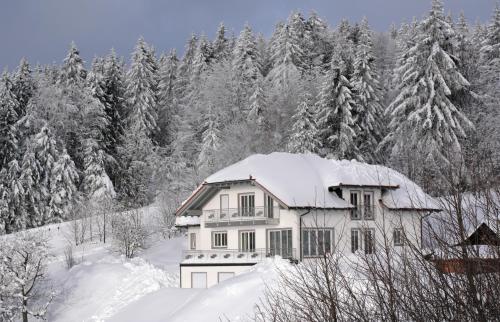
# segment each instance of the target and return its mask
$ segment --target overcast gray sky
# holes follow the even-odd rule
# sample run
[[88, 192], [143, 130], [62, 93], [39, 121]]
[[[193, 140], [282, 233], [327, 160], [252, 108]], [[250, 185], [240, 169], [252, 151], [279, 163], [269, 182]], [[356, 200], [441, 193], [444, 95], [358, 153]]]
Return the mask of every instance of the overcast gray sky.
[[[137, 39], [141, 35], [160, 52], [174, 47], [182, 52], [186, 40], [191, 33], [205, 33], [212, 38], [220, 22], [224, 22], [230, 31], [239, 32], [245, 22], [249, 22], [255, 31], [263, 33], [267, 36], [271, 33], [276, 22], [287, 18], [291, 11], [299, 10], [306, 14], [313, 10], [335, 27], [343, 16], [352, 21], [359, 21], [363, 16], [367, 16], [373, 28], [380, 31], [387, 30], [392, 22], [399, 23], [415, 16], [420, 17], [428, 11], [431, 0], [238, 0], [84, 0], [0, 0], [0, 68], [15, 69], [21, 57], [25, 57], [33, 64], [60, 63], [66, 54], [69, 43], [74, 39], [83, 57], [89, 63], [95, 55], [105, 55], [111, 47], [128, 60], [132, 49]], [[495, 5], [495, 0], [445, 0], [445, 9], [457, 16], [462, 10], [471, 23], [477, 20], [488, 21]]]

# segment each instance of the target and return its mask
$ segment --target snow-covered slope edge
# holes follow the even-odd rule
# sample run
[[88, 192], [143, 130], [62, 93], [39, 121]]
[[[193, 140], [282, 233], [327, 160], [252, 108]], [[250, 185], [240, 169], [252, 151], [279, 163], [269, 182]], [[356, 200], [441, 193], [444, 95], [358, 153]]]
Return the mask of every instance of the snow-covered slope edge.
[[147, 322], [162, 321], [182, 322], [213, 321], [227, 320], [236, 321], [247, 321], [253, 316], [254, 308], [263, 294], [266, 283], [273, 283], [277, 278], [279, 270], [287, 270], [290, 266], [288, 261], [276, 258], [267, 260], [252, 267], [248, 271], [208, 289], [181, 289], [175, 290], [166, 288], [149, 294], [132, 303], [113, 316], [109, 321], [120, 322], [147, 321]]

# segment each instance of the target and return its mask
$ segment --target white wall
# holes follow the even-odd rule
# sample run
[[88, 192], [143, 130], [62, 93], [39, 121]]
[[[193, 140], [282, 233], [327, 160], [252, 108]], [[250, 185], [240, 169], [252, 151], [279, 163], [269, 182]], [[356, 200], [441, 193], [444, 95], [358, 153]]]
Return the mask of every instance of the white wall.
[[181, 266], [181, 288], [191, 288], [191, 272], [203, 272], [207, 273], [207, 288], [218, 284], [218, 272], [231, 272], [235, 273], [235, 276], [249, 269], [252, 265], [246, 266]]

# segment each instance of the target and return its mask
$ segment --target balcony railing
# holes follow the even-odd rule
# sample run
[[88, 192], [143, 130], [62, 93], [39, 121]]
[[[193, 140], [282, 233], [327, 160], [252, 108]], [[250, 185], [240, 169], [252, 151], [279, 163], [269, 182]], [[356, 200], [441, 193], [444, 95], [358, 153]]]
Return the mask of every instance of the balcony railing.
[[254, 263], [262, 261], [267, 258], [276, 256], [280, 256], [283, 258], [292, 260], [297, 258], [295, 249], [259, 249], [249, 250], [227, 249], [212, 249], [208, 250], [184, 250], [182, 257], [184, 262], [219, 262], [223, 263], [228, 262], [228, 263], [235, 262], [247, 262]]
[[227, 224], [245, 221], [252, 221], [255, 223], [264, 223], [268, 224], [273, 223], [279, 223], [279, 207], [253, 207], [251, 208], [232, 208], [220, 209], [204, 210], [203, 213], [205, 223], [211, 224], [216, 223]]
[[351, 219], [356, 220], [362, 220], [360, 219], [369, 220], [374, 220], [375, 214], [375, 209], [373, 205], [357, 205], [353, 207], [355, 207], [350, 210], [351, 215]]

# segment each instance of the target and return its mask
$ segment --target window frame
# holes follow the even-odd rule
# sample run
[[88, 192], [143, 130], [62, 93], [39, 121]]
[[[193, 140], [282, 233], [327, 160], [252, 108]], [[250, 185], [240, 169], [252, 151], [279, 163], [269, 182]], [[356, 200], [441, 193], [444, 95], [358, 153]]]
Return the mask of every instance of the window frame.
[[[363, 231], [363, 241], [362, 241], [364, 253], [367, 255], [374, 254], [375, 252], [376, 247], [375, 228], [365, 228], [361, 231]], [[371, 248], [368, 248], [367, 246], [367, 242], [368, 242], [366, 237], [368, 232], [371, 232], [371, 238], [372, 242], [371, 244]]]
[[[363, 235], [362, 230], [361, 228], [351, 228], [350, 242], [351, 244], [351, 253], [355, 253], [358, 251], [363, 250], [362, 235]], [[353, 250], [353, 232], [356, 232], [357, 234], [357, 246], [356, 250]]]
[[[363, 217], [360, 206], [360, 199], [362, 195], [362, 194], [361, 190], [350, 190], [349, 193], [349, 202], [352, 206], [356, 207], [351, 209], [350, 214], [350, 219], [353, 220], [361, 220], [364, 218]], [[355, 206], [352, 202], [352, 195], [355, 194], [356, 196], [356, 204]], [[355, 218], [353, 215], [355, 212], [357, 215]]]
[[[228, 241], [227, 231], [212, 231], [212, 249], [227, 249]], [[216, 235], [221, 235], [220, 239], [220, 243], [221, 245], [219, 246], [216, 245], [217, 239]], [[223, 241], [225, 241], [225, 245], [222, 245], [223, 243]], [[225, 239], [221, 236], [224, 236], [225, 234]]]
[[[364, 220], [375, 220], [375, 216], [374, 199], [374, 192], [372, 191], [363, 191], [362, 194], [363, 199], [362, 210], [362, 216]], [[366, 216], [366, 210], [365, 197], [366, 195], [370, 196], [371, 204], [369, 205], [371, 209], [372, 215], [369, 217]]]
[[[404, 246], [404, 232], [403, 228], [399, 227], [393, 229], [393, 246]], [[399, 240], [397, 243], [396, 240], [396, 232], [399, 233]]]
[[[328, 254], [334, 253], [335, 248], [335, 231], [334, 227], [323, 227], [319, 228], [303, 228], [301, 234], [301, 250], [303, 258], [316, 258], [324, 256]], [[323, 246], [320, 246], [319, 240], [320, 232], [321, 230], [323, 237], [323, 241], [325, 240], [325, 231], [329, 232], [330, 239], [329, 252], [325, 252], [325, 243], [323, 242]], [[307, 255], [305, 251], [304, 253], [305, 248], [304, 248], [306, 241], [307, 243]], [[314, 243], [310, 241], [312, 236], [314, 236], [313, 239], [317, 239]], [[304, 235], [307, 234], [307, 241]], [[314, 234], [310, 233], [314, 231]], [[312, 251], [314, 246], [314, 252]], [[321, 251], [323, 247], [323, 253]]]
[[[256, 248], [256, 232], [257, 231], [249, 229], [251, 230], [239, 230], [238, 233], [238, 248], [239, 252], [255, 252]], [[242, 234], [244, 233], [253, 233], [254, 238], [253, 239], [254, 249], [250, 248], [246, 250], [243, 249], [242, 244]], [[250, 238], [248, 242], [250, 246]]]
[[[244, 217], [250, 217], [255, 216], [255, 192], [246, 192], [244, 193], [239, 193], [238, 196], [238, 210], [239, 216]], [[247, 209], [250, 211], [246, 212], [245, 212], [243, 207], [242, 206], [242, 197], [247, 196], [247, 197], [252, 196], [253, 198], [253, 207], [247, 207], [244, 209]], [[250, 203], [249, 201], [250, 197], [247, 202]]]
[[196, 234], [195, 232], [191, 232], [190, 235], [190, 250], [196, 250]]
[[268, 193], [264, 193], [264, 209], [265, 217], [268, 218], [274, 218], [274, 205], [275, 201], [273, 197], [269, 194]]

